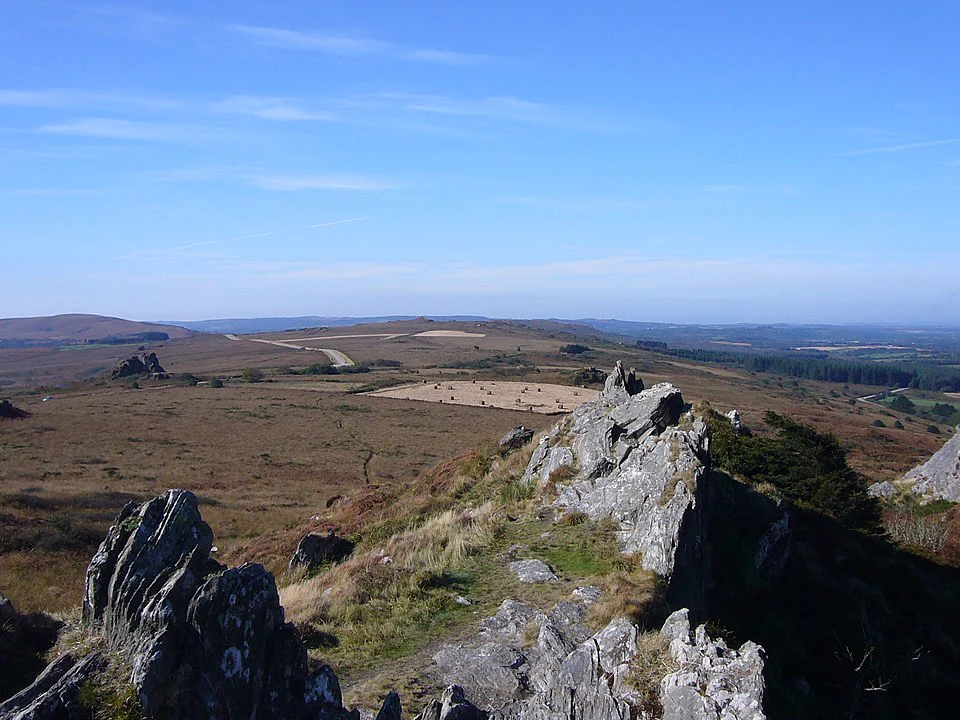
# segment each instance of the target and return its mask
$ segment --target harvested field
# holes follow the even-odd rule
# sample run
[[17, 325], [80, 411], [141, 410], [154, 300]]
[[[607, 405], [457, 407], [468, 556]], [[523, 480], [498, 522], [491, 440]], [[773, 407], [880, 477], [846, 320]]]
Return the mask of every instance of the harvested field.
[[560, 414], [570, 412], [598, 395], [599, 391], [554, 384], [480, 380], [427, 383], [414, 383], [367, 393], [372, 396], [458, 405], [481, 406], [496, 408], [530, 411], [543, 414]]
[[433, 330], [415, 334], [419, 337], [434, 337], [457, 338], [481, 338], [487, 336], [483, 333], [475, 333], [463, 331], [451, 330]]

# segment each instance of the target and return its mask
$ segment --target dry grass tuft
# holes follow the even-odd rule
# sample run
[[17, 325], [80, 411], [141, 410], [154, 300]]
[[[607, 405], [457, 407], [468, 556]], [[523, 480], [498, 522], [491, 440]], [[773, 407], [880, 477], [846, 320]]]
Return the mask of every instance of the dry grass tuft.
[[600, 580], [598, 584], [603, 592], [600, 600], [591, 606], [588, 621], [592, 627], [602, 628], [615, 618], [626, 617], [642, 627], [647, 625], [663, 603], [663, 584], [656, 574], [642, 569], [639, 556], [623, 556], [621, 567]]
[[669, 642], [657, 631], [639, 634], [637, 644], [638, 652], [630, 664], [629, 673], [626, 680], [641, 695], [641, 709], [658, 718], [663, 712], [660, 696], [660, 682], [666, 675], [680, 669], [669, 650]]
[[320, 575], [281, 588], [281, 599], [289, 619], [299, 626], [307, 638], [320, 638], [328, 648], [340, 648], [333, 654], [357, 666], [364, 666], [379, 657], [401, 655], [416, 649], [431, 627], [457, 608], [449, 590], [449, 573], [462, 566], [471, 554], [492, 541], [498, 524], [497, 507], [490, 501], [477, 508], [446, 511], [427, 520], [418, 526], [394, 534], [382, 546], [350, 559]]

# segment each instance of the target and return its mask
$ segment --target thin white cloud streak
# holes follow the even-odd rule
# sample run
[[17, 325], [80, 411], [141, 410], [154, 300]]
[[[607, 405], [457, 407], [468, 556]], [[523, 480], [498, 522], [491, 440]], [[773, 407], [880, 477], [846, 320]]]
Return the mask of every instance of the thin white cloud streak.
[[509, 96], [492, 96], [475, 99], [469, 99], [439, 95], [421, 95], [397, 93], [383, 93], [368, 98], [373, 105], [381, 104], [392, 109], [408, 112], [450, 117], [490, 119], [522, 124], [545, 126], [574, 131], [593, 132], [624, 132], [634, 130], [644, 125], [652, 128], [657, 123], [621, 117], [597, 108], [586, 108], [546, 104]]
[[286, 122], [297, 121], [333, 121], [341, 119], [334, 113], [323, 110], [308, 110], [289, 99], [274, 97], [244, 96], [237, 96], [213, 104], [209, 106], [212, 111], [227, 114], [245, 115], [267, 120]]
[[40, 126], [37, 133], [83, 137], [91, 137], [121, 140], [129, 140], [178, 144], [206, 139], [212, 135], [213, 128], [175, 123], [127, 120], [114, 118], [93, 117], [76, 119], [62, 123]]
[[851, 157], [880, 154], [885, 154], [905, 152], [953, 144], [959, 142], [960, 138], [952, 138], [943, 140], [909, 143], [857, 150], [843, 152], [835, 154], [838, 157]]
[[316, 224], [308, 226], [308, 229], [313, 229], [324, 228], [338, 225], [363, 221], [371, 219], [368, 215], [367, 216], [359, 217], [323, 223]]
[[245, 37], [258, 46], [291, 51], [310, 51], [342, 56], [377, 56], [402, 60], [454, 66], [472, 66], [489, 64], [499, 60], [487, 55], [409, 47], [380, 40], [319, 32], [307, 32], [278, 28], [243, 25], [228, 25], [227, 29]]
[[378, 179], [344, 175], [262, 175], [246, 177], [246, 181], [252, 186], [264, 189], [285, 192], [290, 192], [314, 190], [373, 191], [397, 189], [398, 185], [394, 183]]

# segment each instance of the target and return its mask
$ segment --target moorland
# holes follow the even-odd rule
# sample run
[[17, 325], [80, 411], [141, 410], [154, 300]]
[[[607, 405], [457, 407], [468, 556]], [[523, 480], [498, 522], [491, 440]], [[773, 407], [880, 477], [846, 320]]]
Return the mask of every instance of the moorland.
[[[420, 318], [241, 335], [202, 333], [117, 325], [74, 336], [58, 325], [56, 337], [34, 337], [0, 347], [0, 391], [27, 415], [0, 424], [0, 592], [22, 609], [68, 614], [79, 604], [86, 566], [120, 507], [178, 486], [195, 492], [216, 539], [218, 560], [229, 565], [251, 560], [262, 563], [284, 583], [301, 580], [287, 571], [289, 557], [305, 532], [321, 530], [335, 520], [339, 531], [363, 534], [363, 523], [373, 523], [384, 538], [405, 525], [385, 520], [400, 507], [417, 519], [458, 505], [452, 478], [474, 477], [473, 494], [485, 486], [500, 497], [512, 487], [491, 462], [496, 441], [515, 425], [543, 432], [558, 420], [543, 407], [507, 408], [486, 400], [488, 393], [568, 387], [567, 402], [591, 398], [616, 360], [635, 368], [647, 386], [668, 381], [681, 388], [686, 402], [724, 412], [734, 409], [759, 438], [776, 438], [778, 429], [765, 421], [771, 412], [836, 437], [861, 485], [896, 478], [934, 452], [952, 432], [960, 405], [950, 388], [936, 390], [829, 381], [748, 369], [736, 361], [665, 353], [663, 335], [627, 336], [577, 323], [478, 320], [438, 321]], [[601, 572], [589, 564], [609, 554], [610, 538], [588, 524], [564, 529], [565, 545], [545, 548], [558, 565]], [[109, 379], [109, 369], [139, 351], [156, 353], [166, 372], [163, 376]], [[940, 508], [950, 536], [938, 551], [913, 550], [923, 561], [947, 568], [957, 563], [958, 520], [952, 508]], [[371, 681], [367, 656], [322, 644], [314, 651], [357, 673], [345, 686], [362, 688]], [[535, 517], [517, 537], [530, 543], [547, 530]], [[948, 359], [955, 348], [935, 340], [924, 352]], [[714, 332], [715, 343], [749, 342], [727, 329]], [[829, 341], [793, 335], [784, 342], [791, 347]], [[740, 615], [730, 612], [732, 632], [749, 632]], [[718, 605], [737, 606], [739, 596], [720, 594]], [[856, 357], [857, 362], [898, 362], [902, 359]], [[325, 349], [344, 355], [350, 363], [338, 363]], [[416, 386], [429, 391], [416, 396], [401, 390]], [[435, 507], [423, 500], [433, 495], [444, 499]], [[519, 539], [501, 535], [495, 545]], [[837, 335], [829, 342], [855, 344]], [[844, 535], [836, 545], [856, 543]], [[868, 344], [897, 345], [881, 339]]]

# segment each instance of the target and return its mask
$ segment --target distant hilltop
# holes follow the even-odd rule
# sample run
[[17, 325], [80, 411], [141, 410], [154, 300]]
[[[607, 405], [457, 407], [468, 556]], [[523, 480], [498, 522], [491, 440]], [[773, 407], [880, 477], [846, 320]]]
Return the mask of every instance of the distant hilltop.
[[35, 347], [80, 344], [119, 344], [160, 341], [188, 337], [194, 334], [191, 330], [182, 327], [145, 322], [130, 321], [118, 318], [87, 314], [64, 314], [56, 316], [0, 319], [0, 347]]

